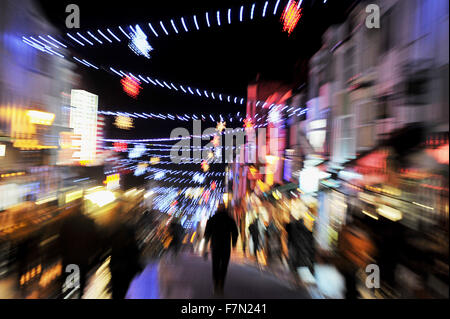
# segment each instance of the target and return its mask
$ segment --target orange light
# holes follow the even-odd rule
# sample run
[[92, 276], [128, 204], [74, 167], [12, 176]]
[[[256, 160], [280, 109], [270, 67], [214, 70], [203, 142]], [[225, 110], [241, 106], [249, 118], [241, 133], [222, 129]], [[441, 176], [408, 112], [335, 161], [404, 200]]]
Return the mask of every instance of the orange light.
[[286, 7], [281, 19], [283, 23], [283, 31], [288, 32], [289, 36], [292, 33], [296, 26], [297, 26], [298, 22], [302, 16], [302, 8], [298, 9], [298, 4], [296, 1], [293, 1], [289, 2], [289, 6]]

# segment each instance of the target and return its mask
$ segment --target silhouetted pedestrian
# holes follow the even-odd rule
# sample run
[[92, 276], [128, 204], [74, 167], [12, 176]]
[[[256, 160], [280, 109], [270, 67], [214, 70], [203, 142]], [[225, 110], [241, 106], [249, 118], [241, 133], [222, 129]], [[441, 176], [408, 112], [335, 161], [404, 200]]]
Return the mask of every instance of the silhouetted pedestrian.
[[176, 257], [180, 251], [181, 249], [185, 233], [184, 228], [177, 219], [170, 224], [169, 229], [169, 233], [172, 238], [170, 243], [169, 246], [169, 251], [171, 251], [174, 257]]
[[65, 273], [67, 265], [76, 265], [80, 271], [79, 283], [80, 291], [79, 297], [82, 297], [86, 285], [87, 275], [94, 262], [98, 256], [101, 244], [101, 236], [94, 221], [82, 213], [81, 205], [76, 206], [73, 214], [65, 219], [62, 224], [59, 237], [60, 243], [60, 247], [62, 255], [63, 274], [69, 275]]
[[215, 215], [209, 219], [205, 229], [205, 244], [206, 246], [211, 239], [212, 263], [212, 267], [214, 286], [214, 290], [216, 294], [223, 294], [224, 287], [231, 251], [231, 245], [236, 246], [238, 235], [238, 230], [235, 221], [229, 216], [225, 206], [220, 205]]
[[111, 275], [112, 295], [113, 299], [125, 299], [130, 283], [137, 274], [142, 271], [142, 268], [139, 261], [140, 253], [135, 237], [135, 230], [130, 226], [126, 224], [118, 227], [114, 233], [112, 238], [110, 267]]

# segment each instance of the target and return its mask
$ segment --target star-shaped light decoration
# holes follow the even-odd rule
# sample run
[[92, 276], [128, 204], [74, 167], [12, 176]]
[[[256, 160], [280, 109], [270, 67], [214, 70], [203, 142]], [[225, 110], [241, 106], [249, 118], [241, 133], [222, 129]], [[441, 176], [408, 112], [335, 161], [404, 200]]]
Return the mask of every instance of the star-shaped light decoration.
[[303, 10], [296, 1], [289, 1], [289, 3], [286, 7], [281, 18], [281, 20], [283, 24], [283, 31], [287, 32], [289, 36], [290, 35], [298, 24], [298, 22], [302, 16], [302, 10]]
[[214, 153], [213, 152], [209, 152], [208, 155], [208, 159], [210, 160], [214, 159]]
[[244, 126], [245, 130], [250, 130], [254, 128], [254, 124], [251, 118], [248, 118], [244, 119]]
[[218, 123], [216, 128], [216, 132], [217, 131], [221, 133], [226, 129], [226, 122], [221, 121], [221, 122]]
[[202, 169], [204, 172], [208, 172], [210, 167], [210, 166], [207, 161], [203, 160], [205, 161], [202, 161], [201, 165]]

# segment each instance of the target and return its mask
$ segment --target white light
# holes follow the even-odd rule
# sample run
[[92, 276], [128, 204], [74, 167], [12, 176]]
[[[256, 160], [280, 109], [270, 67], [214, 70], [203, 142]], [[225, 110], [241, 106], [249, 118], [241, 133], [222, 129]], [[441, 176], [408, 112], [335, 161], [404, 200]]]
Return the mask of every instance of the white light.
[[266, 10], [268, 5], [268, 1], [267, 0], [264, 6], [263, 13], [262, 17], [263, 16], [264, 18], [266, 14]]
[[73, 40], [79, 44], [83, 46], [85, 46], [85, 44], [81, 42], [68, 33], [67, 32], [67, 36], [68, 36]]
[[243, 18], [243, 11], [244, 7], [242, 6], [241, 5], [240, 12], [240, 22], [242, 22]]
[[275, 15], [277, 11], [280, 1], [281, 0], [277, 0], [277, 2], [274, 8], [273, 15]]
[[136, 29], [134, 34], [132, 34], [132, 37], [131, 42], [129, 46], [137, 55], [141, 55], [147, 58], [148, 59], [150, 58], [150, 54], [149, 54], [153, 49], [150, 45], [147, 40], [147, 36], [142, 30], [139, 25], [136, 25]]
[[158, 33], [156, 32], [151, 23], [149, 23], [149, 26], [156, 37], [159, 37]]
[[94, 45], [92, 42], [87, 39], [81, 34], [78, 32], [77, 33], [78, 37], [79, 36], [89, 44], [92, 46]]
[[47, 37], [49, 38], [58, 44], [65, 48], [67, 48], [67, 46], [66, 46], [52, 37], [50, 36]]
[[113, 71], [113, 72], [121, 77], [123, 76], [117, 71], [111, 67], [110, 66], [110, 70]]
[[179, 33], [177, 28], [176, 27], [174, 22], [172, 18], [171, 21], [171, 23], [173, 28], [177, 34]]
[[101, 41], [96, 37], [89, 31], [87, 33], [95, 40], [101, 44], [103, 44], [103, 42]]
[[40, 39], [54, 47], [54, 48], [59, 49], [59, 47], [47, 40], [41, 36], [39, 36]]
[[120, 31], [129, 39], [131, 39], [129, 35], [123, 30], [121, 26], [119, 26]]
[[169, 35], [162, 21], [160, 21], [160, 25], [167, 36], [168, 35]]
[[251, 20], [253, 20], [255, 5], [256, 5], [255, 2], [252, 6], [251, 11]]
[[209, 17], [209, 13], [207, 11], [206, 14], [206, 19], [208, 27], [210, 27]]
[[85, 196], [85, 198], [92, 202], [100, 207], [103, 207], [115, 201], [116, 197], [111, 191], [103, 190], [105, 191], [99, 191]]
[[193, 16], [197, 31], [198, 29], [199, 31], [199, 28], [196, 15]]
[[185, 21], [183, 17], [181, 18], [182, 24], [186, 32], [188, 32], [189, 31], [185, 23]]
[[119, 42], [121, 42], [121, 40], [109, 29], [106, 30]]
[[220, 11], [217, 11], [217, 18], [218, 26], [222, 25], [221, 24], [220, 19]]
[[231, 9], [232, 8], [228, 9], [228, 24], [231, 24]]
[[111, 39], [106, 36], [101, 30], [97, 30], [97, 31], [100, 35], [106, 39], [106, 41], [109, 41], [107, 42], [112, 43]]

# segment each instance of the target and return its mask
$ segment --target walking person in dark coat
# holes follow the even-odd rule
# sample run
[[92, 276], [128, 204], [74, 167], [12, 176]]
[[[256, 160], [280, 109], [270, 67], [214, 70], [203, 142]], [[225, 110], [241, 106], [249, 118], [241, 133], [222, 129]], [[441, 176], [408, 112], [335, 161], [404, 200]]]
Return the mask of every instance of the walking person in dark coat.
[[222, 295], [223, 293], [226, 275], [231, 253], [231, 246], [236, 247], [238, 235], [238, 230], [235, 222], [229, 215], [224, 205], [220, 205], [215, 215], [208, 220], [205, 231], [205, 244], [207, 245], [211, 239], [212, 261], [212, 268], [215, 293]]
[[260, 230], [260, 224], [259, 217], [257, 217], [254, 221], [249, 227], [249, 231], [252, 239], [253, 245], [253, 253], [256, 259], [256, 261], [259, 265], [258, 255], [258, 253], [263, 247], [262, 248], [263, 245]]
[[125, 299], [130, 283], [137, 274], [143, 270], [139, 262], [140, 253], [136, 242], [134, 229], [128, 225], [121, 225], [115, 232], [112, 239], [110, 268], [111, 274], [112, 295], [113, 299]]
[[175, 259], [180, 251], [182, 246], [183, 241], [185, 232], [183, 227], [177, 219], [173, 221], [169, 227], [169, 233], [172, 238], [172, 239], [169, 245], [169, 251], [172, 251], [173, 257]]
[[80, 271], [79, 285], [80, 291], [79, 296], [81, 300], [82, 295], [83, 295], [87, 279], [87, 274], [98, 256], [100, 251], [101, 235], [94, 221], [83, 214], [81, 204], [78, 204], [75, 208], [74, 214], [66, 218], [61, 226], [59, 238], [60, 242], [60, 247], [62, 255], [63, 272], [64, 274], [68, 265], [76, 265]]
[[291, 214], [291, 219], [290, 223], [286, 225], [286, 231], [288, 235], [288, 245], [289, 261], [289, 265], [293, 274], [296, 284], [299, 285], [300, 283], [300, 279], [297, 270], [300, 267], [308, 267], [313, 275], [314, 274], [313, 255], [313, 237], [312, 233], [308, 230], [304, 224], [303, 219], [295, 220]]

